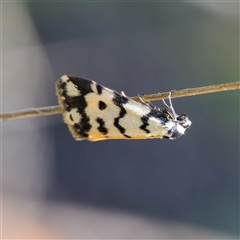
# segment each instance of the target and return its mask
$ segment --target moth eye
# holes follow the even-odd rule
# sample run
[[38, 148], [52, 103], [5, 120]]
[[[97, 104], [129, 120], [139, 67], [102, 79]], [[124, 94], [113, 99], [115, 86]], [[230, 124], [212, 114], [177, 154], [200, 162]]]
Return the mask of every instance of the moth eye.
[[183, 114], [182, 114], [177, 117], [178, 123], [184, 127], [185, 128], [189, 128], [191, 125], [192, 124], [187, 115]]
[[187, 116], [184, 114], [182, 114], [178, 116], [177, 119], [177, 120], [181, 121], [185, 120]]

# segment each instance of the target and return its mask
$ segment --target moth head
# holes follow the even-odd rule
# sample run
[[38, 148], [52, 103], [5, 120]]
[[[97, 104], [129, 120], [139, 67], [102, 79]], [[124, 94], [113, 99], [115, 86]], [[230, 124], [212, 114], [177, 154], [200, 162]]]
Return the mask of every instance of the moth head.
[[163, 111], [167, 116], [169, 118], [174, 122], [178, 124], [177, 125], [175, 129], [175, 131], [172, 136], [174, 140], [177, 136], [178, 137], [185, 133], [185, 130], [191, 126], [192, 122], [191, 122], [186, 114], [182, 114], [178, 115], [175, 111], [172, 105], [171, 97], [171, 93], [173, 92], [170, 92], [168, 97], [169, 101], [170, 104], [168, 105], [163, 99], [164, 106]]
[[168, 105], [163, 99], [164, 109], [163, 107], [163, 112], [167, 113], [170, 118], [175, 122], [177, 123], [184, 128], [184, 132], [185, 130], [185, 129], [190, 127], [192, 124], [192, 123], [189, 119], [187, 115], [183, 113], [179, 115], [176, 113], [173, 107], [171, 99], [171, 95], [173, 91], [171, 91], [170, 93], [169, 91], [168, 99], [170, 104]]
[[185, 129], [190, 127], [192, 123], [189, 119], [187, 115], [185, 114], [181, 114], [177, 116], [176, 119], [177, 123], [180, 124], [184, 129], [185, 127]]
[[[172, 127], [168, 132], [169, 135], [167, 137], [171, 139], [175, 139], [180, 137], [184, 134], [185, 134], [186, 129], [190, 127], [191, 125], [192, 124], [187, 115], [183, 114], [179, 114], [181, 115], [176, 115], [175, 118], [171, 124]], [[174, 121], [174, 125], [173, 123]]]

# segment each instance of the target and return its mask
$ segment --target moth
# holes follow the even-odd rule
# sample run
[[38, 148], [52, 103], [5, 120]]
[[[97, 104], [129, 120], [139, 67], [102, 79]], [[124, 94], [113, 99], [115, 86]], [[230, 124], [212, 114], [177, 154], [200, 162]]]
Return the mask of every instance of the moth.
[[160, 109], [149, 102], [145, 102], [139, 95], [141, 102], [137, 102], [126, 96], [123, 92], [119, 93], [90, 80], [80, 77], [64, 75], [56, 83], [56, 92], [59, 103], [62, 109], [63, 118], [73, 136], [77, 140], [82, 140], [86, 139], [91, 141], [95, 141], [111, 139], [146, 139], [159, 138], [174, 139], [178, 138], [184, 134], [187, 128], [191, 127], [191, 122], [186, 114], [177, 115], [173, 107], [169, 96], [170, 106], [163, 99], [164, 107]]

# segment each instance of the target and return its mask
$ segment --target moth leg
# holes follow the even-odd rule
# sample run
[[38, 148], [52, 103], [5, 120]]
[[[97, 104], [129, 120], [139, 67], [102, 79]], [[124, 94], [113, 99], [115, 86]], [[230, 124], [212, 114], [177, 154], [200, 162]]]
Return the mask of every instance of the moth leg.
[[176, 90], [172, 90], [169, 92], [168, 99], [170, 104], [170, 108], [173, 109], [173, 107], [171, 99], [171, 94]]
[[152, 103], [148, 101], [144, 101], [140, 94], [139, 93], [138, 97], [144, 105], [151, 107], [151, 108], [156, 109], [157, 107], [152, 104]]
[[124, 92], [125, 91], [121, 91], [121, 95], [125, 97], [127, 97]]

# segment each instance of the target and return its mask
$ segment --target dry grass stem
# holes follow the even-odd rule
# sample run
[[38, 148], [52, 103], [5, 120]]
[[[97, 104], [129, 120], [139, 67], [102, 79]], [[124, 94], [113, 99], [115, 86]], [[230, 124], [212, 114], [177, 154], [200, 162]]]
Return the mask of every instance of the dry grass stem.
[[[47, 116], [51, 115], [60, 114], [62, 113], [62, 110], [60, 106], [49, 106], [51, 107], [33, 108], [19, 111], [7, 113], [0, 114], [0, 121], [12, 120], [19, 119], [35, 117]], [[218, 92], [225, 91], [240, 89], [240, 82], [233, 82], [231, 83], [227, 83], [209, 86], [194, 88], [190, 88], [182, 90], [175, 91], [171, 93], [171, 98], [176, 98], [181, 97], [192, 96], [202, 94]], [[164, 93], [159, 93], [148, 95], [142, 95], [141, 97], [146, 101], [154, 101], [158, 100], [167, 99], [169, 94], [169, 92], [162, 92]], [[140, 101], [139, 96], [135, 96], [131, 98], [136, 101]]]

